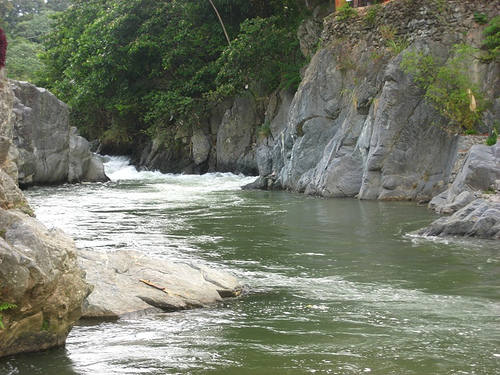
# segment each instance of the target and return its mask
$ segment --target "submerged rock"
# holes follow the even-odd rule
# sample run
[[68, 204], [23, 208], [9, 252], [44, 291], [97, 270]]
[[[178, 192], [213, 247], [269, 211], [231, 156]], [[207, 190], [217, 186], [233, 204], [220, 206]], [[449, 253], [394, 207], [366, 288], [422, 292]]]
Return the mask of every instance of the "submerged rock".
[[201, 265], [181, 264], [149, 258], [140, 252], [126, 251], [118, 251], [110, 253], [101, 253], [80, 250], [78, 264], [87, 272], [87, 281], [94, 285], [94, 290], [85, 301], [83, 307], [83, 318], [117, 318], [129, 315], [140, 314], [151, 311], [173, 311], [214, 305], [221, 302], [223, 297], [238, 296], [241, 292], [242, 286], [235, 277]]

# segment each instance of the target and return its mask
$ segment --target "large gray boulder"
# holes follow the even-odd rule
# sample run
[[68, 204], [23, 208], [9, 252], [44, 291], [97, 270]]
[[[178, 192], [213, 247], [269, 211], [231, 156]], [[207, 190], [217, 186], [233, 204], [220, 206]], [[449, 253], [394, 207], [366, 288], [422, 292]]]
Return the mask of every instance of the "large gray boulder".
[[8, 210], [0, 209], [0, 226], [2, 233], [0, 240], [0, 302], [7, 302], [16, 306], [1, 312], [4, 328], [0, 330], [0, 357], [14, 354], [32, 352], [63, 345], [72, 327], [80, 317], [82, 302], [92, 289], [84, 280], [84, 274], [76, 263], [77, 250], [72, 240], [57, 229], [49, 230], [37, 220], [18, 210]]
[[9, 81], [15, 96], [13, 111], [14, 115], [13, 142], [18, 154], [17, 163], [19, 183], [23, 185], [71, 183], [86, 181], [107, 181], [102, 164], [97, 155], [91, 154], [88, 142], [77, 134], [75, 130], [70, 128], [68, 107], [48, 91], [26, 82]]
[[[80, 250], [78, 261], [79, 265], [86, 271], [87, 281], [94, 285], [93, 291], [84, 303], [83, 312], [83, 318], [115, 318], [155, 311], [173, 311], [214, 305], [221, 302], [223, 297], [238, 296], [243, 287], [236, 278], [228, 274], [200, 265], [175, 263], [149, 258], [140, 252], [126, 251], [118, 251], [110, 253], [102, 253]], [[143, 281], [150, 282], [151, 286]], [[165, 288], [160, 290], [156, 287]]]
[[459, 210], [450, 216], [441, 217], [419, 232], [419, 234], [427, 236], [462, 236], [486, 239], [500, 240], [500, 201], [493, 202], [489, 200], [481, 199], [477, 199]]
[[217, 171], [240, 173], [251, 175], [257, 175], [257, 163], [255, 159], [255, 136], [256, 130], [259, 124], [259, 118], [255, 100], [252, 98], [237, 98], [231, 108], [227, 110], [218, 129], [217, 138]]
[[[278, 181], [285, 189], [329, 197], [352, 197], [357, 196], [361, 199], [399, 200], [427, 200], [440, 193], [450, 177], [457, 145], [457, 137], [438, 127], [428, 125], [441, 120], [437, 113], [427, 105], [420, 90], [400, 68], [401, 55], [386, 62], [372, 59], [366, 45], [362, 43], [347, 53], [339, 46], [326, 47], [314, 56], [290, 107], [286, 128], [274, 139], [276, 152], [268, 154], [272, 162], [259, 161], [259, 166], [266, 165], [283, 166], [276, 171]], [[341, 59], [351, 59], [364, 68], [361, 83], [355, 84], [358, 79], [353, 73], [346, 72]], [[269, 172], [267, 168], [259, 174], [263, 176]]]
[[481, 145], [475, 145], [471, 147], [467, 155], [462, 168], [457, 175], [454, 181], [448, 189], [431, 200], [429, 204], [429, 208], [443, 214], [452, 214], [472, 202], [484, 192], [495, 188], [496, 181], [500, 179], [500, 144], [491, 146]]

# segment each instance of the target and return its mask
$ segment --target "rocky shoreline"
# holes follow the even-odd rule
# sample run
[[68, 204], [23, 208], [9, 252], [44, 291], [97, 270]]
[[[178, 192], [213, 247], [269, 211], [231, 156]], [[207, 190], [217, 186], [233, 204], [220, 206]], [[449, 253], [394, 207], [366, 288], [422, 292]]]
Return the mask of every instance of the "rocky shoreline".
[[73, 325], [81, 318], [113, 319], [155, 311], [168, 311], [217, 305], [224, 298], [240, 295], [242, 287], [236, 278], [205, 266], [180, 264], [150, 259], [139, 253], [121, 252], [106, 254], [77, 250], [73, 240], [57, 229], [48, 229], [37, 219], [18, 185], [46, 184], [107, 181], [101, 160], [90, 152], [89, 143], [69, 127], [66, 105], [58, 100], [50, 93], [27, 83], [13, 82], [9, 85], [0, 73], [0, 306], [0, 357], [17, 354], [34, 352], [63, 345]]
[[[460, 145], [460, 137], [429, 124], [443, 120], [425, 101], [421, 91], [401, 69], [402, 54], [391, 54], [380, 40], [371, 44], [357, 33], [350, 44], [338, 43], [362, 26], [360, 18], [349, 30], [330, 18], [325, 21], [323, 45], [312, 58], [297, 92], [279, 91], [262, 107], [246, 97], [214, 108], [213, 121], [206, 124], [206, 131], [190, 135], [179, 135], [191, 151], [196, 167], [185, 167], [192, 172], [201, 172], [209, 168], [232, 172], [259, 173], [260, 178], [251, 186], [262, 189], [283, 189], [321, 197], [356, 197], [360, 199], [430, 201], [429, 208], [445, 215], [418, 233], [427, 236], [465, 236], [499, 241], [500, 237], [500, 146], [473, 145], [465, 154]], [[149, 259], [137, 252], [118, 252], [106, 254], [77, 250], [72, 240], [60, 231], [48, 229], [36, 219], [19, 186], [107, 180], [100, 159], [90, 152], [89, 143], [68, 126], [68, 107], [49, 92], [24, 82], [7, 82], [0, 69], [0, 301], [10, 305], [1, 312], [0, 356], [36, 351], [63, 345], [72, 326], [81, 318], [116, 318], [156, 311], [167, 311], [217, 305], [224, 298], [238, 296], [244, 288], [233, 276], [200, 265], [179, 264]], [[404, 2], [390, 2], [379, 15], [402, 12], [395, 20], [411, 16], [416, 12], [422, 16], [411, 27], [428, 22], [434, 32], [411, 39], [413, 47], [432, 50], [447, 59], [454, 43], [467, 39], [478, 45], [480, 28], [474, 24], [472, 14], [479, 1], [450, 2], [452, 9], [441, 15], [426, 8], [433, 2], [411, 2], [414, 11], [399, 9]], [[497, 62], [477, 66], [477, 73], [494, 103], [485, 120], [489, 124], [500, 117], [500, 67]], [[169, 169], [170, 160], [152, 144], [140, 158], [143, 165]], [[261, 120], [269, 125], [270, 135], [258, 140], [256, 124]], [[480, 11], [498, 15], [500, 7], [489, 4]], [[398, 37], [403, 37], [409, 30], [397, 26]], [[437, 28], [436, 17], [441, 17], [444, 29]], [[212, 153], [214, 144], [218, 145], [216, 156]], [[458, 156], [465, 157], [457, 167]]]

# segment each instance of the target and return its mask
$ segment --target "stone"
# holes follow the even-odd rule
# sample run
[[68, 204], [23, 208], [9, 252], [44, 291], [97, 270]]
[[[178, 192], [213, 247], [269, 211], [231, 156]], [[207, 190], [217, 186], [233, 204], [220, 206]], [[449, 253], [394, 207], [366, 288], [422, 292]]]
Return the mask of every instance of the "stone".
[[495, 189], [496, 180], [500, 179], [500, 143], [492, 146], [480, 145], [473, 145], [468, 152], [463, 165], [450, 187], [444, 192], [432, 199], [429, 204], [429, 208], [439, 213], [446, 213], [450, 214], [464, 207], [478, 196], [484, 191]]
[[80, 318], [82, 301], [90, 293], [91, 287], [84, 280], [84, 274], [76, 263], [76, 248], [73, 241], [58, 230], [48, 229], [36, 219], [26, 199], [17, 185], [17, 174], [8, 173], [6, 169], [13, 164], [11, 138], [13, 134], [12, 108], [14, 96], [9, 85], [0, 76], [0, 99], [11, 98], [12, 100], [0, 101], [0, 158], [2, 162], [0, 166], [0, 303], [8, 303], [8, 308], [0, 312], [0, 320], [3, 327], [0, 331], [0, 357], [10, 355], [33, 352], [64, 345], [67, 336], [75, 322]]
[[255, 136], [257, 125], [260, 123], [255, 101], [251, 98], [237, 98], [231, 108], [227, 110], [218, 129], [217, 138], [217, 170], [223, 172], [242, 173], [248, 175], [258, 175], [257, 163], [255, 159]]
[[[103, 182], [108, 180], [101, 162], [98, 156], [90, 152], [89, 142], [77, 134], [76, 129], [69, 126], [69, 113], [67, 105], [58, 99], [50, 92], [26, 82], [10, 81], [10, 85], [16, 97], [13, 106], [14, 120], [13, 135], [13, 145], [17, 152], [16, 162], [18, 171], [18, 182], [22, 185], [71, 183], [87, 181], [92, 182]], [[87, 174], [89, 166], [94, 169]]]
[[419, 232], [419, 234], [426, 236], [464, 236], [485, 239], [500, 240], [500, 202], [493, 202], [483, 199], [476, 199], [450, 216], [441, 217]]
[[81, 304], [92, 288], [84, 280], [84, 274], [76, 263], [76, 248], [72, 240], [59, 230], [47, 228], [37, 220], [17, 210], [0, 209], [0, 227], [2, 231], [0, 238], [0, 302], [7, 302], [17, 306], [1, 312], [4, 329], [0, 329], [0, 357], [14, 354], [34, 352], [63, 345], [71, 328], [81, 316]]
[[[241, 294], [242, 286], [236, 278], [230, 275], [202, 265], [176, 263], [150, 258], [139, 252], [129, 251], [118, 251], [110, 253], [100, 253], [80, 249], [78, 262], [82, 269], [86, 271], [88, 282], [94, 285], [93, 291], [85, 301], [83, 307], [83, 318], [116, 318], [158, 311], [171, 311], [216, 305], [221, 302], [223, 297], [233, 297]], [[160, 290], [141, 281], [144, 280], [164, 289]]]

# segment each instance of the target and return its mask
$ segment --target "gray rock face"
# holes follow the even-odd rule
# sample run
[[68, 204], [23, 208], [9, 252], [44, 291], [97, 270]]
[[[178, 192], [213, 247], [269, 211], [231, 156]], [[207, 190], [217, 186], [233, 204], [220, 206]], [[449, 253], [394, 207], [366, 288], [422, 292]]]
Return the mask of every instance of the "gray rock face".
[[2, 233], [0, 240], [0, 301], [12, 303], [17, 307], [2, 311], [4, 329], [0, 331], [0, 356], [44, 350], [51, 347], [63, 345], [71, 328], [80, 317], [82, 301], [90, 291], [90, 286], [84, 282], [84, 274], [76, 264], [76, 248], [72, 240], [57, 230], [48, 230], [37, 220], [17, 210], [8, 210], [0, 209], [0, 226]]
[[[273, 161], [261, 161], [259, 165], [283, 166], [277, 171], [279, 181], [285, 189], [329, 197], [352, 197], [357, 196], [361, 199], [399, 200], [412, 200], [429, 199], [441, 191], [450, 176], [456, 144], [455, 137], [437, 127], [430, 127], [429, 124], [440, 119], [436, 112], [426, 104], [420, 91], [400, 68], [401, 56], [390, 60], [386, 65], [381, 61], [373, 61], [365, 45], [361, 44], [350, 51], [343, 51], [341, 46], [328, 47], [317, 53], [312, 60], [291, 105], [286, 128], [275, 139], [274, 153], [268, 153]], [[346, 52], [351, 60], [364, 67], [363, 72], [346, 71], [340, 58], [346, 58]], [[363, 77], [361, 83], [355, 84], [359, 76]], [[262, 176], [268, 173], [268, 168], [264, 168]]]
[[16, 98], [13, 110], [14, 115], [13, 142], [18, 154], [17, 163], [19, 183], [23, 185], [42, 184], [55, 184], [67, 182], [96, 181], [107, 181], [102, 164], [96, 155], [91, 154], [88, 142], [76, 134], [75, 130], [69, 128], [69, 114], [67, 106], [46, 90], [25, 82], [9, 81]]
[[495, 187], [495, 182], [500, 179], [500, 143], [490, 147], [485, 145], [475, 145], [471, 147], [466, 157], [463, 167], [457, 175], [450, 188], [445, 191], [431, 200], [428, 207], [439, 213], [450, 214], [455, 212], [469, 204], [479, 196], [484, 191], [489, 190]]
[[419, 234], [429, 236], [463, 236], [487, 239], [500, 240], [500, 202], [493, 202], [482, 199], [477, 199], [460, 209], [451, 216], [441, 218], [432, 223], [426, 228], [420, 231]]
[[257, 174], [257, 164], [255, 158], [254, 148], [255, 134], [256, 128], [259, 123], [259, 119], [256, 107], [255, 101], [252, 99], [237, 98], [232, 108], [226, 112], [218, 129], [217, 138], [217, 171], [240, 173], [251, 175]]
[[[78, 264], [87, 272], [87, 281], [94, 285], [94, 290], [84, 302], [83, 311], [83, 317], [90, 318], [116, 318], [131, 315], [141, 314], [150, 311], [172, 311], [213, 305], [222, 301], [222, 297], [236, 296], [241, 292], [242, 286], [234, 277], [204, 266], [196, 265], [180, 264], [148, 258], [139, 252], [121, 251], [106, 254], [80, 250]], [[165, 289], [161, 290], [145, 283], [141, 279]]]
[[[290, 106], [283, 131], [272, 137], [273, 144], [269, 145], [269, 139], [258, 144], [257, 151], [260, 178], [252, 187], [265, 188], [279, 188], [328, 197], [357, 197], [362, 199], [427, 201], [444, 191], [454, 178], [454, 165], [457, 158], [459, 137], [446, 129], [446, 122], [424, 99], [423, 92], [401, 68], [403, 54], [386, 47], [391, 37], [394, 42], [407, 41], [408, 48], [432, 53], [438, 61], [444, 62], [449, 58], [452, 47], [455, 43], [481, 44], [481, 31], [468, 16], [475, 11], [487, 12], [492, 16], [498, 15], [498, 6], [491, 4], [483, 6], [476, 2], [452, 2], [439, 10], [435, 2], [428, 0], [416, 2], [390, 2], [380, 9], [372, 26], [367, 25], [362, 16], [341, 23], [332, 15], [325, 18], [322, 36], [323, 47], [313, 56]], [[497, 99], [500, 94], [499, 64], [478, 64], [468, 72], [477, 79], [494, 104], [483, 118], [488, 131], [498, 116]], [[382, 26], [392, 28], [395, 33], [392, 37], [384, 35]]]

